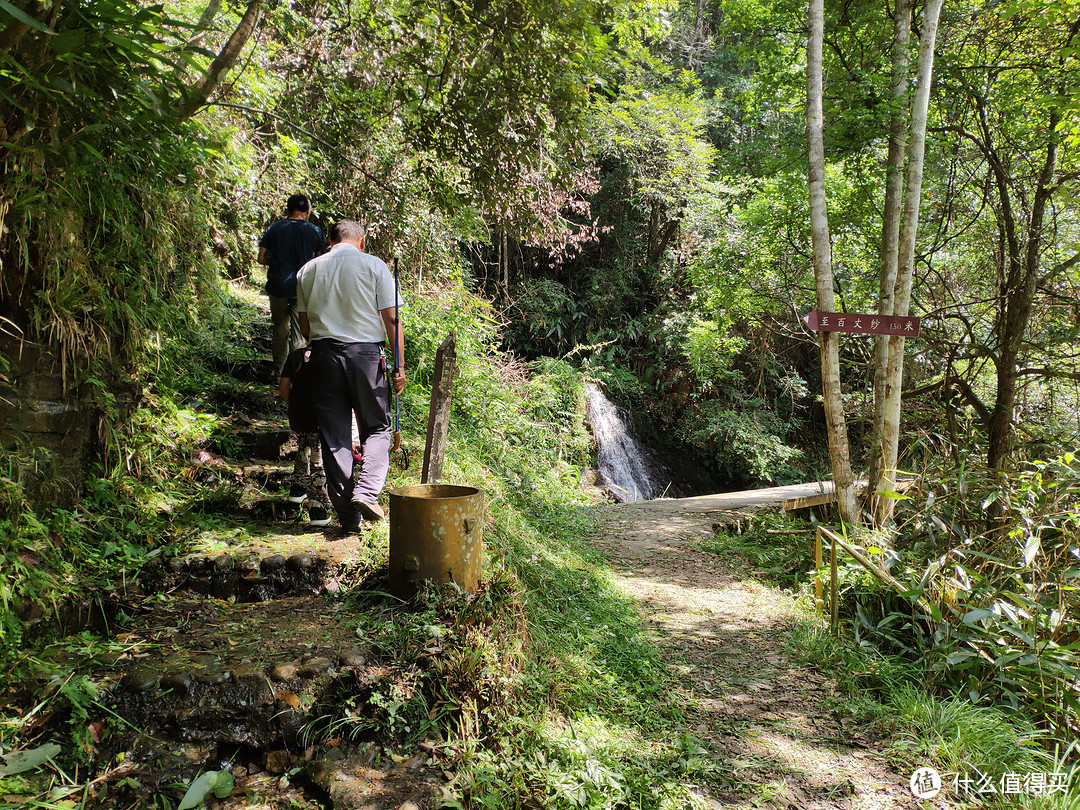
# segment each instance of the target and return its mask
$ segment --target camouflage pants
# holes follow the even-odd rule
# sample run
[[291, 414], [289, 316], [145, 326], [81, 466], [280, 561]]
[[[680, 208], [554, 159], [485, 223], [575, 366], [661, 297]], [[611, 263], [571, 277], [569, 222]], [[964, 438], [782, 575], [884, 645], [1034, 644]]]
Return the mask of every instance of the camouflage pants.
[[310, 500], [325, 509], [329, 510], [330, 504], [326, 491], [326, 479], [322, 462], [320, 437], [318, 433], [297, 433], [297, 448], [294, 459], [293, 483], [304, 488]]

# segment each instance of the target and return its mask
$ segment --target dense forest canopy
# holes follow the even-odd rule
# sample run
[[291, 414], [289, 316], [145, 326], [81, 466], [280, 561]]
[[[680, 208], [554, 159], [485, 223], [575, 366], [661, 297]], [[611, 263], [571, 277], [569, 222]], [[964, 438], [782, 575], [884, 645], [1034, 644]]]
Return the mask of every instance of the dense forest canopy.
[[[528, 357], [573, 353], [629, 396], [656, 389], [656, 417], [732, 482], [795, 477], [816, 458], [813, 347], [796, 317], [813, 306], [802, 120], [805, 10], [797, 4], [485, 3], [162, 5], [95, 3], [6, 5], [0, 46], [4, 75], [3, 307], [14, 327], [55, 348], [67, 365], [96, 380], [119, 357], [134, 365], [161, 323], [204, 307], [215, 275], [251, 275], [251, 235], [273, 216], [286, 189], [304, 187], [324, 220], [362, 211], [380, 248], [413, 266], [454, 273], [464, 255], [480, 288], [505, 312], [507, 346]], [[911, 312], [926, 319], [906, 369], [909, 414], [984, 445], [989, 465], [1000, 469], [1041, 441], [1057, 447], [1075, 429], [1077, 217], [1071, 191], [1077, 181], [1076, 8], [1015, 4], [946, 6], [937, 42]], [[838, 309], [875, 311], [889, 119], [901, 100], [890, 100], [889, 8], [828, 8], [825, 26], [825, 143]], [[864, 441], [870, 344], [853, 337], [843, 341], [844, 379], [858, 462], [869, 459]], [[907, 61], [914, 71], [919, 8]]]

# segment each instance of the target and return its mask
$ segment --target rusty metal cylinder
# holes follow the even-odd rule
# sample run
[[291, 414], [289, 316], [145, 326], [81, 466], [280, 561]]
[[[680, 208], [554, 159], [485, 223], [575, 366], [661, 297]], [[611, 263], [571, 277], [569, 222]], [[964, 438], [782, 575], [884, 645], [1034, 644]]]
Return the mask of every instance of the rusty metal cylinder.
[[389, 492], [390, 511], [389, 588], [396, 595], [409, 596], [415, 593], [417, 580], [431, 579], [444, 583], [452, 580], [468, 593], [477, 589], [481, 568], [481, 552], [484, 497], [481, 491], [473, 487], [443, 484], [422, 484], [394, 489]]

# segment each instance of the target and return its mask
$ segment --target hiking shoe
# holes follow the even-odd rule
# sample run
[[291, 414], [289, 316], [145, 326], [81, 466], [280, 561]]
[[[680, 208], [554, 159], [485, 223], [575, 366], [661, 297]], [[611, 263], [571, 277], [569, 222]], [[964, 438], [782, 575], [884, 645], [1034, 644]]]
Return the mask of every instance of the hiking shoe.
[[294, 503], [302, 503], [307, 497], [307, 492], [305, 488], [298, 484], [293, 484], [290, 489], [287, 500]]
[[364, 520], [370, 522], [376, 522], [381, 520], [384, 516], [384, 512], [377, 502], [369, 503], [354, 501], [353, 503], [354, 507]]
[[327, 526], [330, 522], [329, 512], [325, 509], [319, 506], [314, 506], [309, 509], [308, 518], [308, 524], [317, 527]]

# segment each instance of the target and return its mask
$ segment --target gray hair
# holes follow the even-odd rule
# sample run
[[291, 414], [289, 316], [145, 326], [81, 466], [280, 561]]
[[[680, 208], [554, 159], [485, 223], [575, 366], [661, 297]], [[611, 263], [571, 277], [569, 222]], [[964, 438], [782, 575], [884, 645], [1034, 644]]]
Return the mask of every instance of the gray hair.
[[336, 243], [345, 241], [354, 242], [361, 241], [366, 235], [366, 230], [363, 225], [358, 222], [350, 220], [341, 220], [332, 226], [329, 237], [331, 242]]

